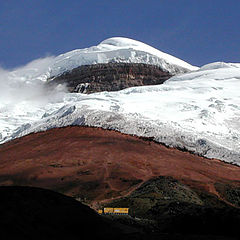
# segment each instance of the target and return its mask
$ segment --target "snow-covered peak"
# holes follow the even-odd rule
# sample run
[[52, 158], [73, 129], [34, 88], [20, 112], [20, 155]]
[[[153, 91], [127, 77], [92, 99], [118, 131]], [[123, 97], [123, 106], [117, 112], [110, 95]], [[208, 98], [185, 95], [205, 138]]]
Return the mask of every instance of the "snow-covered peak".
[[163, 52], [144, 43], [132, 39], [120, 37], [115, 37], [104, 40], [99, 45], [99, 46], [108, 45], [120, 48], [130, 48], [145, 52], [156, 56], [163, 59], [169, 63], [180, 67], [185, 68], [192, 71], [198, 69], [198, 67], [193, 66], [187, 63], [182, 60]]
[[110, 38], [103, 41], [98, 45], [87, 48], [82, 49], [78, 49], [62, 54], [56, 57], [54, 62], [49, 68], [51, 77], [59, 75], [66, 71], [72, 70], [72, 69], [82, 65], [87, 65], [101, 63], [117, 62], [136, 63], [142, 63], [155, 65], [160, 66], [163, 70], [168, 71], [173, 74], [184, 72], [197, 70], [198, 68], [187, 63], [177, 58], [165, 53], [158, 50], [142, 42], [127, 38], [119, 37], [113, 37], [115, 38]]
[[148, 47], [149, 46], [145, 44], [136, 40], [130, 39], [131, 38], [117, 37], [111, 37], [113, 38], [109, 38], [103, 41], [98, 45], [102, 46], [100, 45], [105, 45], [117, 47], [134, 47], [134, 46], [136, 47], [140, 45], [144, 45]]

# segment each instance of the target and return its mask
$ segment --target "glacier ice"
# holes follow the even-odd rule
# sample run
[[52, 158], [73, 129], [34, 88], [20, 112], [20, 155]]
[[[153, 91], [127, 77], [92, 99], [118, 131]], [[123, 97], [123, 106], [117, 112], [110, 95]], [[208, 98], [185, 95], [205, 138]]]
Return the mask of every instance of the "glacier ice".
[[191, 71], [199, 69], [197, 67], [189, 64], [175, 57], [163, 52], [156, 49], [148, 45], [138, 41], [131, 39], [120, 37], [114, 37], [102, 41], [99, 45], [87, 48], [82, 49], [78, 49], [62, 54], [56, 57], [54, 61], [49, 67], [49, 75], [52, 77], [60, 75], [64, 72], [72, 69], [82, 65], [87, 65], [101, 63], [117, 62], [134, 63], [143, 63], [156, 65], [160, 66], [163, 70], [167, 71], [173, 74], [181, 72]]

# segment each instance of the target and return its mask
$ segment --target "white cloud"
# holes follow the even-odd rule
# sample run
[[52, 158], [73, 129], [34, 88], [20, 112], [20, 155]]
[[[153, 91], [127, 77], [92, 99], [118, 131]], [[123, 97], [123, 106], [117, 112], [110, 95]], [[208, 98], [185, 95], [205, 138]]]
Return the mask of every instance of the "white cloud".
[[28, 101], [34, 104], [43, 104], [56, 98], [59, 93], [64, 91], [64, 88], [59, 88], [54, 89], [54, 92], [46, 88], [45, 84], [49, 75], [49, 67], [53, 61], [55, 57], [47, 57], [45, 58], [41, 58], [33, 61], [24, 66], [15, 69], [10, 71], [0, 68], [0, 105], [14, 105], [20, 102], [24, 101]]

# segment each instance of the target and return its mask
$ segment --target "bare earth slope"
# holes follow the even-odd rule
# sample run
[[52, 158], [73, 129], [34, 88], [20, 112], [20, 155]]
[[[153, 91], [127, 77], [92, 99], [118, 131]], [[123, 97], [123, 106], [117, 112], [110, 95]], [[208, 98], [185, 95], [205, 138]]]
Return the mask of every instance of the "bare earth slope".
[[113, 131], [105, 130], [97, 128], [79, 127], [66, 127], [28, 135], [4, 144], [0, 146], [0, 185], [10, 186], [11, 185], [24, 185], [41, 187], [55, 190], [65, 194], [79, 198], [91, 204], [101, 202], [128, 195], [134, 190], [139, 187], [145, 182], [155, 177], [162, 176], [171, 177], [193, 188], [200, 189], [236, 206], [240, 203], [236, 202], [225, 195], [224, 186], [231, 186], [231, 188], [240, 188], [240, 168], [214, 159], [207, 159], [189, 153], [166, 147], [151, 141], [133, 136], [126, 135]]

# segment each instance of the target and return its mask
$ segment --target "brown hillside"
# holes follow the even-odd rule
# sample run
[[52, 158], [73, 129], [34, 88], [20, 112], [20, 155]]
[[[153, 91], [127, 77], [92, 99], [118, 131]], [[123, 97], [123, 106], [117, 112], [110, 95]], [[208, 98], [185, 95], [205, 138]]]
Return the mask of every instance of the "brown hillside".
[[151, 141], [141, 139], [137, 137], [122, 134], [117, 132], [96, 128], [78, 127], [77, 126], [57, 129], [53, 129], [48, 131], [29, 135], [4, 144], [0, 146], [0, 186], [23, 185], [41, 187], [56, 190], [65, 194], [83, 199], [88, 202], [92, 202], [115, 198], [129, 194], [143, 183], [154, 177], [161, 176], [170, 176], [192, 187], [204, 190], [221, 198], [223, 198], [215, 188], [216, 184], [227, 184], [238, 187], [240, 186], [240, 167], [228, 164], [218, 160], [212, 160], [197, 156], [189, 153], [166, 147]]

